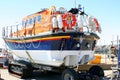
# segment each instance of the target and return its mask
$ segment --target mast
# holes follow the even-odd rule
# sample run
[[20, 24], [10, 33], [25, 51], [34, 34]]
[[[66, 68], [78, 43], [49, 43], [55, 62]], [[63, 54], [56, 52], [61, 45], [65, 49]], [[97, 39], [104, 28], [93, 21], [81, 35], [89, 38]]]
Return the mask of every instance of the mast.
[[74, 3], [76, 9], [76, 0], [74, 0]]

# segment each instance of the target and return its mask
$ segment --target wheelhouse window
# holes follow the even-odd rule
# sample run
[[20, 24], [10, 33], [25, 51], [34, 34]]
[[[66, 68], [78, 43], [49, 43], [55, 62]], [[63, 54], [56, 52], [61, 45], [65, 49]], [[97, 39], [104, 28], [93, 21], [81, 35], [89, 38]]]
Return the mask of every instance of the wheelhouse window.
[[28, 20], [26, 20], [26, 26], [28, 26], [29, 22], [28, 24]]
[[41, 16], [40, 14], [37, 18], [37, 21], [40, 22], [41, 20]]
[[25, 25], [25, 21], [22, 21], [22, 27], [26, 26]]
[[33, 21], [34, 19], [34, 23], [36, 23], [36, 17], [34, 17]]
[[29, 19], [29, 24], [32, 25], [32, 18]]

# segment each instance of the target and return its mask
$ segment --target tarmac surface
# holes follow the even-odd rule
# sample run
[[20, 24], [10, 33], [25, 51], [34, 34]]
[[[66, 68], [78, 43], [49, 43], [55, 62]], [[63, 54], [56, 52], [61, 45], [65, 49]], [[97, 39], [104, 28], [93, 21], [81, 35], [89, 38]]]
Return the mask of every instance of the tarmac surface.
[[[21, 79], [16, 76], [14, 76], [10, 74], [9, 74], [7, 69], [0, 69], [1, 78], [0, 76], [1, 79], [0, 80], [61, 80], [61, 74], [60, 73], [56, 73], [50, 72], [44, 73], [36, 71], [32, 74], [34, 75], [29, 78], [25, 79]], [[105, 76], [106, 76], [105, 80], [120, 80], [120, 79], [110, 79], [110, 77], [112, 73], [112, 71], [111, 70], [107, 70], [106, 72], [105, 70]]]

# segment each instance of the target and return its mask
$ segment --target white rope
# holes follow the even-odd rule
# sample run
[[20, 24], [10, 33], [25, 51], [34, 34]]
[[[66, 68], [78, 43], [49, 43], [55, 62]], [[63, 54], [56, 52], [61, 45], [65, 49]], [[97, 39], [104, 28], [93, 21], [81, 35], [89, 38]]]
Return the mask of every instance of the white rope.
[[20, 45], [20, 43], [18, 43], [18, 47], [21, 48], [23, 48], [23, 45]]
[[36, 47], [33, 42], [31, 42], [34, 48], [38, 48], [39, 47], [41, 42], [40, 41]]
[[28, 43], [28, 47], [26, 43], [27, 42], [24, 43], [26, 48], [30, 48], [31, 46], [31, 42], [29, 45]]

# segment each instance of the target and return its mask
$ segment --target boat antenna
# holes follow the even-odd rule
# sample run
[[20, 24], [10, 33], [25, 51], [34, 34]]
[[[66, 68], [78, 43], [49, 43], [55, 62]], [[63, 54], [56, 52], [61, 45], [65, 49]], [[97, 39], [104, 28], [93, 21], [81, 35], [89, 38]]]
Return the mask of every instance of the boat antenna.
[[76, 0], [74, 0], [74, 3], [76, 9]]

